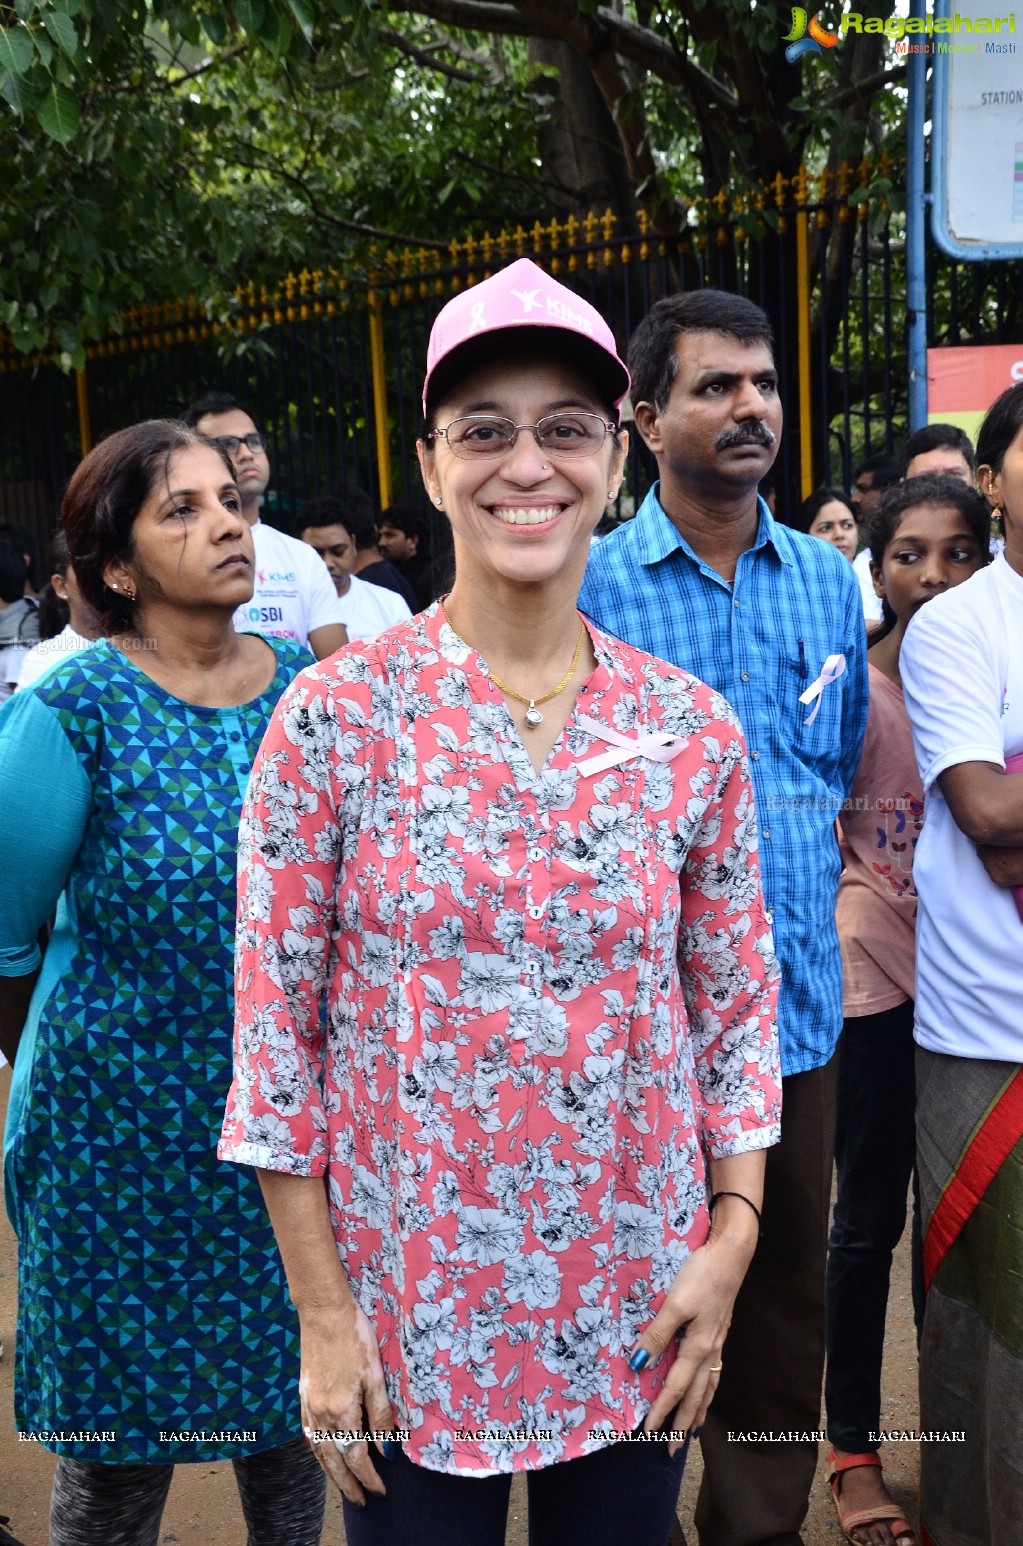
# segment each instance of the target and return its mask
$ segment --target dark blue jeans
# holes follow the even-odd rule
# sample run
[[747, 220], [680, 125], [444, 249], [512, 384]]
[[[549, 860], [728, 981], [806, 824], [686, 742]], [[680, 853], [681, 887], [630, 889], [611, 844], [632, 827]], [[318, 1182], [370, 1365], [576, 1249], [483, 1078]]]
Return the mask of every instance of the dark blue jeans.
[[880, 1420], [882, 1358], [892, 1256], [905, 1226], [908, 1187], [912, 1177], [914, 1198], [912, 1255], [914, 1307], [918, 1333], [922, 1315], [922, 1261], [918, 1196], [915, 1169], [915, 1093], [912, 1001], [878, 1014], [846, 1019], [840, 1043], [836, 1142], [837, 1196], [830, 1239], [827, 1275], [827, 1359], [825, 1389], [828, 1435], [833, 1446], [854, 1453], [877, 1451]]
[[[593, 1454], [528, 1472], [529, 1546], [667, 1546], [689, 1446], [670, 1459], [666, 1443], [620, 1443]], [[477, 1478], [436, 1473], [414, 1464], [402, 1453], [387, 1462], [374, 1453], [373, 1460], [388, 1490], [385, 1498], [369, 1495], [365, 1508], [343, 1502], [347, 1546], [504, 1546], [511, 1481], [508, 1475]]]

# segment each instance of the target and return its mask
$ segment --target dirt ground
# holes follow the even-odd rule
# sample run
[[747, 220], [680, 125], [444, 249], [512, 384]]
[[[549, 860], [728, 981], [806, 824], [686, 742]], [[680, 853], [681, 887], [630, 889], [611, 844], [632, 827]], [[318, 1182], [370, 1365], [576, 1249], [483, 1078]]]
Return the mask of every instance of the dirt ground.
[[[35, 1444], [18, 1442], [13, 1427], [12, 1374], [16, 1297], [16, 1244], [5, 1215], [0, 1212], [0, 1339], [6, 1346], [0, 1365], [0, 1516], [9, 1515], [13, 1532], [27, 1546], [46, 1546], [48, 1497], [54, 1462], [52, 1455]], [[160, 1546], [242, 1546], [244, 1534], [230, 1465], [179, 1466], [164, 1517]], [[916, 1366], [907, 1245], [905, 1239], [896, 1260], [889, 1312], [884, 1366], [882, 1428], [913, 1429], [917, 1424]], [[843, 1539], [824, 1479], [824, 1446], [802, 1535], [806, 1546], [836, 1546]], [[915, 1525], [918, 1461], [916, 1445], [890, 1446], [885, 1455], [886, 1477], [894, 1496]], [[702, 1467], [698, 1444], [689, 1462], [678, 1512], [690, 1546], [695, 1546], [695, 1533], [690, 1524]], [[523, 1487], [514, 1485], [506, 1546], [526, 1546], [526, 1501]], [[322, 1546], [343, 1546], [345, 1538], [338, 1495], [331, 1493]], [[0, 1127], [5, 1113], [11, 1070], [0, 1070]]]

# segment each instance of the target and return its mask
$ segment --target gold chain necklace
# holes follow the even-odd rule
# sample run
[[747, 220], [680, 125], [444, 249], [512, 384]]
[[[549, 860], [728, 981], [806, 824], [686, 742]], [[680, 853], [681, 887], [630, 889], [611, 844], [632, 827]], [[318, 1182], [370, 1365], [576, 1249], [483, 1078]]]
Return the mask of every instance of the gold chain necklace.
[[[509, 696], [519, 702], [527, 705], [527, 711], [524, 717], [526, 725], [531, 728], [543, 723], [543, 717], [537, 705], [548, 702], [562, 692], [571, 680], [577, 669], [586, 635], [585, 623], [581, 622], [578, 641], [569, 670], [555, 688], [540, 697], [528, 697], [520, 693], [497, 677], [492, 671], [488, 672], [494, 685]], [[471, 648], [453, 626], [442, 601], [441, 611], [449, 628], [466, 648]]]

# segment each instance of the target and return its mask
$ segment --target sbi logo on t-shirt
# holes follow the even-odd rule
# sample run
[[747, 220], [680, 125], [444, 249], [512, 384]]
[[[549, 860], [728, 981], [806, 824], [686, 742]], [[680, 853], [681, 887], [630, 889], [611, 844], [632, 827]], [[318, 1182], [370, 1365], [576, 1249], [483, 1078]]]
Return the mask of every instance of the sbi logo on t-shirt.
[[276, 606], [253, 606], [248, 607], [247, 614], [249, 621], [256, 623], [261, 622], [266, 623], [283, 621], [283, 609]]

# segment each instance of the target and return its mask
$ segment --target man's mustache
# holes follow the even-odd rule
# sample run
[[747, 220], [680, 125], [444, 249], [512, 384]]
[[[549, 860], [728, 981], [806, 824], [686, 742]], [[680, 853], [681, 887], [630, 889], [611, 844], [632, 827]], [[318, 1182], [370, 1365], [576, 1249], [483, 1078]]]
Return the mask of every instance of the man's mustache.
[[724, 431], [716, 442], [715, 449], [720, 452], [733, 447], [748, 444], [754, 444], [769, 448], [775, 444], [777, 437], [771, 428], [763, 421], [753, 419], [735, 425]]

